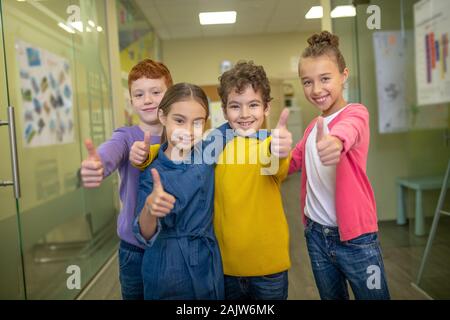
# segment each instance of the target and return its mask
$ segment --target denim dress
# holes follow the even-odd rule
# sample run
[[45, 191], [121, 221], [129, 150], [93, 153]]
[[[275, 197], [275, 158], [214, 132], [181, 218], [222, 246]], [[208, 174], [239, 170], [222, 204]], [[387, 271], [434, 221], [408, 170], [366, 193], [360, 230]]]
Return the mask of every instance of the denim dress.
[[[136, 210], [137, 215], [133, 225], [133, 230], [138, 240], [146, 246], [142, 266], [145, 299], [178, 299], [182, 300], [205, 299], [224, 299], [224, 286], [222, 262], [218, 245], [213, 228], [214, 188], [214, 166], [201, 161], [194, 161], [195, 147], [191, 153], [190, 162], [173, 162], [164, 153], [167, 147], [167, 142], [159, 149], [157, 158], [142, 172], [140, 177]], [[175, 197], [176, 201], [173, 209], [166, 217], [158, 219], [157, 230], [151, 239], [147, 240], [142, 237], [139, 226], [139, 215], [148, 196], [152, 192], [153, 184], [151, 172], [151, 168], [156, 168], [159, 173], [164, 190]]]

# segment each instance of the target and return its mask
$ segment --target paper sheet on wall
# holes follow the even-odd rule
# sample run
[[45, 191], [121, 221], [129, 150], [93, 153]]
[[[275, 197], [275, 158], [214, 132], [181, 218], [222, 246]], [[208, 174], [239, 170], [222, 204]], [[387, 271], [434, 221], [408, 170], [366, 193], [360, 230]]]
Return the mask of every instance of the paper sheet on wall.
[[450, 95], [449, 48], [450, 18], [450, 1], [446, 0], [422, 0], [414, 5], [415, 40], [417, 97], [417, 101], [419, 105], [429, 105], [447, 102], [450, 102]]
[[401, 132], [416, 129], [420, 129], [439, 128], [447, 126], [448, 111], [446, 106], [440, 105], [431, 106], [425, 109], [419, 108], [413, 103], [407, 99], [406, 92], [406, 87], [407, 82], [406, 75], [406, 54], [413, 49], [406, 47], [406, 43], [412, 43], [412, 34], [407, 32], [403, 34], [399, 31], [384, 31], [382, 32], [374, 32], [373, 37], [373, 41], [375, 54], [376, 74], [378, 105], [378, 116], [379, 132], [384, 133]]
[[22, 123], [23, 131], [22, 135], [25, 147], [35, 147], [58, 144], [70, 143], [74, 141], [73, 98], [73, 91], [71, 81], [70, 65], [66, 59], [48, 51], [17, 39], [16, 44], [17, 59], [19, 71], [20, 87], [20, 92], [22, 99]]

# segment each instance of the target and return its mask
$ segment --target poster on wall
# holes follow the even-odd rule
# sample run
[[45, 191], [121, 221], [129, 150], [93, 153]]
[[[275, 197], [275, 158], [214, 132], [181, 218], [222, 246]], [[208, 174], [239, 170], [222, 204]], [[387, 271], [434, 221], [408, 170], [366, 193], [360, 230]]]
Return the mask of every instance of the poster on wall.
[[414, 5], [415, 41], [416, 71], [417, 95], [417, 101], [420, 106], [427, 105], [450, 102], [450, 81], [449, 62], [450, 64], [449, 51], [450, 15], [450, 1], [446, 0], [422, 0]]
[[385, 133], [402, 132], [415, 129], [422, 129], [443, 128], [447, 127], [448, 111], [446, 105], [436, 105], [425, 108], [419, 108], [411, 99], [407, 97], [406, 88], [407, 80], [406, 72], [407, 64], [406, 53], [411, 51], [406, 45], [412, 43], [412, 34], [398, 31], [383, 31], [381, 32], [374, 32], [373, 37], [376, 71], [376, 76], [378, 103], [378, 117], [379, 133]]
[[73, 98], [73, 91], [71, 81], [71, 76], [70, 65], [66, 59], [48, 51], [25, 42], [21, 40], [17, 40], [15, 44], [17, 55], [17, 59], [20, 76], [20, 92], [22, 99], [22, 111], [23, 130], [22, 135], [25, 147], [37, 147], [50, 145], [70, 143], [74, 141]]

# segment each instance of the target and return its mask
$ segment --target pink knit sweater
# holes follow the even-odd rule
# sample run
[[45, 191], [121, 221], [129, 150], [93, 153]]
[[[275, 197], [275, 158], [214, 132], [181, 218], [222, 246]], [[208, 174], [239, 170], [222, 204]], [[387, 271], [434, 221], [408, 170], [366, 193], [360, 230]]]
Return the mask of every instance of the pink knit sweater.
[[[369, 115], [366, 107], [361, 104], [351, 104], [329, 123], [330, 134], [340, 139], [344, 143], [340, 161], [336, 167], [336, 215], [341, 241], [347, 241], [366, 233], [378, 232], [375, 197], [366, 173], [366, 166], [370, 136], [369, 123]], [[300, 200], [303, 220], [305, 224], [304, 206], [305, 208], [307, 176], [304, 157], [306, 141], [317, 120], [315, 118], [306, 129], [303, 137], [292, 152], [292, 159], [290, 164], [289, 173], [301, 170], [301, 187]]]

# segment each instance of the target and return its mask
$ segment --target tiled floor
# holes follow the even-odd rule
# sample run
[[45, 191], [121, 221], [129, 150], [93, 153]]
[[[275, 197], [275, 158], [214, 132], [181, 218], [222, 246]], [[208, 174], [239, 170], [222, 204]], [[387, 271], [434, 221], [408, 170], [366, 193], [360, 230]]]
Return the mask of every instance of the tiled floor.
[[[415, 237], [408, 226], [398, 226], [393, 222], [380, 222], [380, 237], [382, 245], [385, 266], [392, 299], [426, 299], [425, 295], [412, 287], [411, 283], [415, 280], [427, 237]], [[289, 299], [320, 299], [314, 281], [303, 235], [303, 227], [300, 219], [299, 198], [300, 179], [298, 175], [290, 176], [282, 187], [283, 199], [290, 230], [292, 267], [289, 273]], [[446, 299], [450, 298], [450, 277], [449, 273], [450, 257], [450, 221], [441, 222], [442, 227], [438, 232], [431, 258], [425, 273], [424, 280], [421, 287], [435, 298]], [[120, 299], [120, 288], [118, 280], [118, 264], [116, 255], [109, 265], [88, 290], [83, 293], [82, 299]]]

